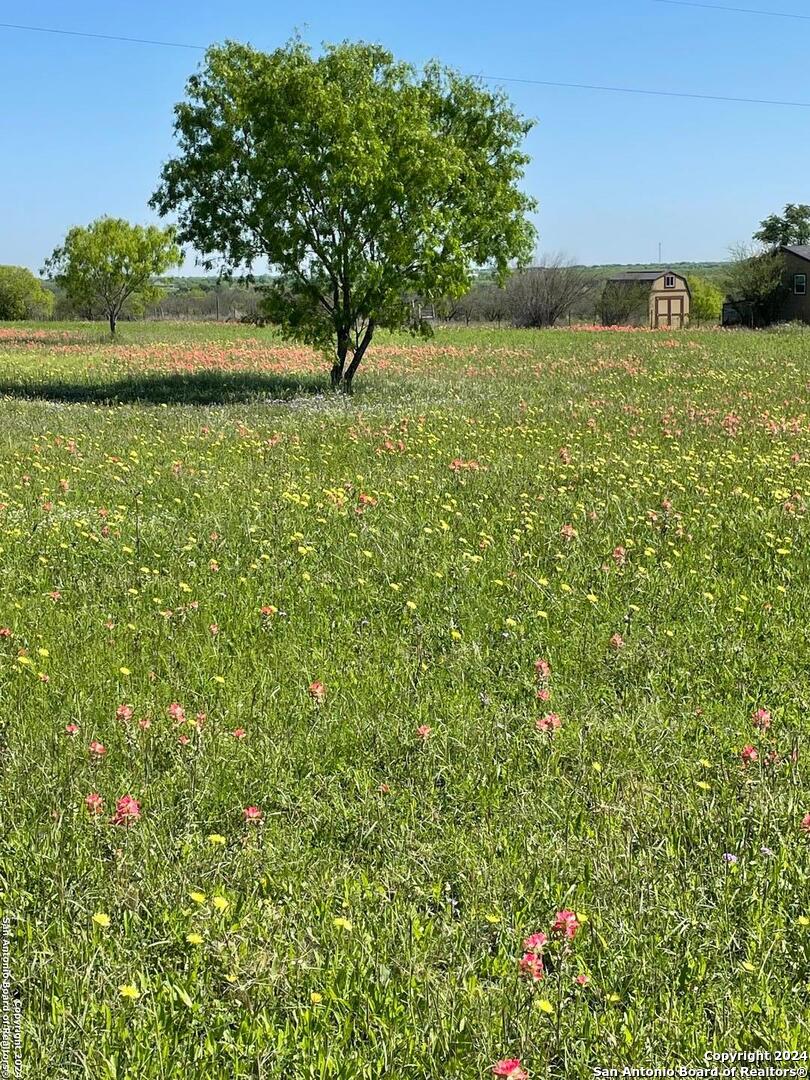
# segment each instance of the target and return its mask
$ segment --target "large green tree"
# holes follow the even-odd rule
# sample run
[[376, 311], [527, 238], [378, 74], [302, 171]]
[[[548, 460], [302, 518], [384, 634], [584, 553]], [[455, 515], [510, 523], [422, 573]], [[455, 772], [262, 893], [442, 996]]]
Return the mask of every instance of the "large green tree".
[[248, 267], [265, 258], [278, 276], [268, 295], [267, 312], [288, 336], [323, 349], [331, 359], [332, 386], [348, 389], [377, 328], [409, 325], [408, 294], [428, 300], [461, 295], [469, 289], [471, 266], [489, 264], [502, 279], [511, 262], [529, 259], [535, 233], [525, 216], [535, 205], [518, 187], [527, 159], [520, 146], [531, 125], [516, 113], [505, 97], [433, 62], [420, 73], [377, 45], [347, 43], [329, 47], [318, 57], [296, 39], [268, 55], [236, 42], [209, 49], [202, 70], [187, 81], [187, 98], [175, 110], [179, 155], [165, 165], [152, 205], [179, 218], [181, 240], [193, 243], [209, 268], [218, 259], [232, 268]]
[[18, 320], [42, 318], [47, 317], [52, 311], [54, 303], [53, 293], [47, 290], [31, 271], [23, 267], [11, 266], [0, 266], [0, 320]]
[[115, 334], [117, 320], [127, 304], [141, 307], [156, 298], [160, 291], [153, 279], [183, 262], [183, 254], [176, 241], [174, 228], [133, 225], [122, 219], [102, 217], [87, 226], [71, 228], [62, 244], [56, 248], [43, 269], [64, 291], [73, 305], [83, 309], [100, 309], [108, 320], [111, 334]]
[[760, 229], [754, 233], [754, 239], [773, 249], [786, 245], [810, 245], [810, 204], [786, 204], [782, 215], [772, 214], [760, 223]]

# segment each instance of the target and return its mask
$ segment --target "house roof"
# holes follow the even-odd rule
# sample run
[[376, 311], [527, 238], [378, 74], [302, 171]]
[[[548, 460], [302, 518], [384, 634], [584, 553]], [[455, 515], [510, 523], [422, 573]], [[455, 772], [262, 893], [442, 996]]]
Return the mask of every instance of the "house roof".
[[781, 250], [785, 251], [805, 260], [810, 261], [810, 245], [784, 245]]
[[664, 274], [673, 274], [674, 276], [682, 278], [683, 276], [671, 270], [665, 269], [660, 270], [640, 271], [624, 271], [611, 276], [608, 281], [615, 282], [638, 282], [636, 283], [652, 282], [656, 280]]

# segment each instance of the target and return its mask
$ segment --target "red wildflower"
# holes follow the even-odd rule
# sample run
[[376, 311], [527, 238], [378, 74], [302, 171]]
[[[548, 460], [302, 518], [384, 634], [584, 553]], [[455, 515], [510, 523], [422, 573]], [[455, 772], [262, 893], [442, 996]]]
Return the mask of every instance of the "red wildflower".
[[308, 686], [308, 692], [314, 701], [318, 704], [323, 704], [326, 698], [326, 686], [319, 680], [315, 680]]
[[65, 726], [65, 733], [71, 736], [75, 736], [79, 731], [79, 725], [75, 723], [71, 722]]
[[617, 566], [622, 566], [626, 563], [627, 552], [625, 547], [618, 545], [612, 550], [612, 557]]
[[751, 745], [746, 745], [740, 753], [741, 762], [744, 768], [753, 762], [757, 761], [759, 756], [757, 749]]
[[84, 800], [89, 812], [94, 815], [103, 814], [104, 806], [102, 797], [97, 793], [94, 792], [87, 795]]
[[422, 724], [417, 729], [417, 735], [425, 742], [430, 736], [432, 732], [432, 728], [428, 725]]
[[498, 1061], [492, 1068], [493, 1076], [506, 1078], [506, 1080], [528, 1080], [529, 1074], [522, 1067], [520, 1059], [505, 1059]]
[[243, 739], [246, 735], [245, 729], [241, 728], [237, 728], [232, 731], [232, 735], [235, 739], [239, 740]]
[[551, 668], [549, 662], [539, 657], [534, 664], [536, 675], [538, 679], [547, 680], [551, 674]]
[[524, 950], [537, 952], [548, 942], [548, 938], [546, 934], [542, 932], [536, 932], [525, 939], [523, 943]]
[[258, 823], [261, 819], [263, 815], [262, 811], [255, 805], [247, 806], [242, 812], [246, 822], [254, 823]]
[[544, 687], [537, 690], [536, 695], [537, 700], [543, 702], [549, 702], [551, 695], [549, 688]]
[[103, 744], [97, 740], [93, 740], [89, 745], [89, 752], [98, 757], [103, 756], [107, 751]]
[[580, 928], [580, 924], [574, 912], [565, 908], [557, 913], [551, 927], [553, 932], [562, 934], [569, 940], [574, 938]]
[[120, 704], [116, 711], [116, 718], [125, 722], [131, 719], [134, 713], [134, 710], [132, 706], [127, 704]]
[[177, 724], [181, 724], [185, 722], [186, 716], [184, 708], [178, 702], [173, 702], [168, 707], [167, 711], [170, 718], [174, 719]]
[[561, 720], [558, 714], [552, 712], [544, 715], [536, 720], [535, 725], [538, 731], [548, 734], [552, 734], [561, 727]]
[[124, 795], [116, 802], [116, 813], [111, 819], [112, 824], [128, 826], [134, 822], [138, 821], [141, 815], [141, 805], [139, 801], [130, 795]]
[[9, 638], [13, 636], [10, 627], [0, 627], [0, 638]]
[[771, 726], [772, 720], [770, 712], [763, 708], [758, 708], [752, 715], [752, 723], [755, 728], [765, 731]]
[[539, 981], [544, 977], [543, 960], [541, 954], [528, 951], [522, 957], [519, 962], [520, 973], [530, 976], [533, 981]]

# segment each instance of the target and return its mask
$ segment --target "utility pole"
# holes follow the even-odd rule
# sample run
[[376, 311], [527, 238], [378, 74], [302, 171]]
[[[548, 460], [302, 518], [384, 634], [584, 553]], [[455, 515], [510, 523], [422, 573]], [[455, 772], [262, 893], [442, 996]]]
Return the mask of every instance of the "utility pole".
[[661, 264], [662, 260], [662, 243], [663, 242], [659, 241], [658, 246], [658, 261], [659, 265]]

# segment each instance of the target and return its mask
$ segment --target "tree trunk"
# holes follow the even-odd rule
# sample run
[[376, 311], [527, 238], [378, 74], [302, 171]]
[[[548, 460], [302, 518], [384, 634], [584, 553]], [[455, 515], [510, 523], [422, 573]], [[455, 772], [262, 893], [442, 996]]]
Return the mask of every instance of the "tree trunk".
[[374, 323], [370, 319], [362, 339], [354, 352], [351, 362], [345, 372], [343, 379], [343, 389], [345, 393], [352, 394], [353, 390], [352, 383], [355, 374], [372, 339], [374, 330]]
[[109, 315], [109, 323], [111, 336], [115, 337], [116, 327], [116, 315], [112, 311]]

